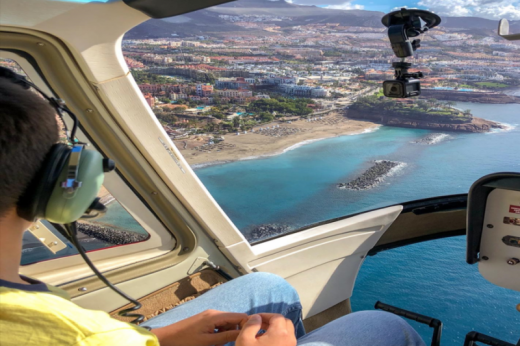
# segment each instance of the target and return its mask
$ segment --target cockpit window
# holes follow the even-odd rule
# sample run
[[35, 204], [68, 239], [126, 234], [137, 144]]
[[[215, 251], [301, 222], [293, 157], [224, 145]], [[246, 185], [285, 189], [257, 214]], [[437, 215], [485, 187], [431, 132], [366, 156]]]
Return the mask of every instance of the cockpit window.
[[[104, 204], [107, 208], [107, 212], [100, 217], [93, 219], [83, 219], [78, 222], [79, 238], [81, 244], [88, 251], [97, 250], [122, 245], [130, 244], [145, 241], [150, 237], [146, 231], [116, 199], [108, 190], [106, 187], [102, 187], [98, 195], [100, 202]], [[26, 232], [23, 239], [22, 256], [21, 264], [25, 265], [77, 254], [75, 249], [57, 230], [53, 225], [43, 220], [41, 227], [47, 228], [64, 243], [66, 247], [55, 253], [47, 248], [45, 239], [40, 239], [34, 236], [32, 232]], [[0, 66], [9, 68], [16, 72], [29, 78], [17, 62], [13, 60], [0, 58]], [[65, 133], [66, 127], [58, 116], [57, 121], [60, 128], [60, 140], [65, 142], [67, 137]]]
[[[147, 22], [128, 32], [122, 42], [125, 59], [146, 100], [172, 140], [213, 196], [249, 241], [254, 242], [335, 218], [413, 200], [467, 192], [473, 181], [486, 174], [498, 171], [519, 171], [520, 165], [517, 155], [520, 144], [520, 44], [501, 39], [496, 33], [498, 17], [519, 18], [513, 7], [496, 12], [501, 3], [493, 2], [458, 9], [442, 1], [398, 2], [327, 1], [281, 1], [241, 0], [156, 22]], [[392, 62], [398, 61], [391, 48], [386, 29], [381, 23], [382, 11], [387, 12], [405, 6], [435, 10], [442, 18], [442, 24], [421, 36], [421, 46], [407, 62], [414, 64], [409, 73], [423, 72], [421, 97], [402, 99], [385, 98], [382, 81], [395, 78]], [[512, 31], [520, 31], [515, 23]]]

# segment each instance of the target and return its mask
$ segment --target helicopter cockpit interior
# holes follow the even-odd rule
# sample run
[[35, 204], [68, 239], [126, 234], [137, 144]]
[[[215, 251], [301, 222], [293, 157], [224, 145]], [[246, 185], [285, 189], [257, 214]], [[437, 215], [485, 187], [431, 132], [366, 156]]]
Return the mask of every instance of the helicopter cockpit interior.
[[[519, 24], [502, 19], [492, 35], [477, 24], [431, 11], [393, 6], [384, 14], [352, 8], [298, 5], [299, 1], [211, 0], [192, 2], [173, 0], [58, 1], [35, 0], [0, 0], [0, 65], [19, 73], [53, 101], [62, 117], [63, 137], [80, 143], [103, 159], [104, 184], [79, 221], [65, 225], [40, 218], [24, 237], [22, 273], [64, 289], [80, 307], [105, 311], [120, 321], [141, 323], [240, 276], [257, 272], [277, 273], [295, 287], [302, 301], [304, 326], [309, 332], [351, 312], [359, 287], [382, 300], [370, 306], [428, 326], [422, 337], [431, 346], [452, 345], [472, 345], [520, 346], [520, 301], [520, 227], [520, 176], [517, 155], [518, 124], [512, 124], [520, 98], [513, 94], [520, 65], [516, 51], [520, 35], [508, 31]], [[398, 291], [393, 294], [403, 300], [388, 301], [386, 289], [359, 282], [364, 268], [380, 255], [465, 235], [464, 247], [451, 248], [459, 258], [465, 251], [468, 272], [476, 264], [483, 279], [510, 292], [502, 304], [516, 313], [517, 320], [491, 317], [501, 332], [474, 326], [472, 312], [455, 308], [459, 319], [470, 321], [457, 329], [457, 342], [442, 337], [444, 329], [453, 328], [429, 306], [422, 306], [423, 296], [434, 295], [437, 283], [431, 278], [432, 291]], [[404, 261], [412, 267], [415, 261], [434, 271], [449, 271], [417, 252]], [[488, 147], [492, 141], [501, 142], [480, 160], [476, 142]], [[471, 286], [470, 300], [480, 291], [460, 278], [460, 287]], [[374, 275], [392, 283], [391, 276], [386, 269]], [[498, 72], [488, 70], [490, 58], [496, 59]], [[508, 147], [512, 150], [509, 158], [496, 158]], [[398, 112], [409, 114], [403, 123], [395, 119]], [[271, 152], [259, 152], [259, 146], [274, 146]], [[444, 163], [446, 171], [428, 174]], [[431, 116], [441, 117], [445, 122], [438, 126]], [[373, 115], [363, 116], [372, 106], [378, 109]], [[413, 307], [400, 304], [407, 300], [417, 302]], [[403, 181], [399, 191], [393, 181]], [[481, 163], [485, 170], [471, 168]], [[448, 246], [434, 251], [451, 251]]]

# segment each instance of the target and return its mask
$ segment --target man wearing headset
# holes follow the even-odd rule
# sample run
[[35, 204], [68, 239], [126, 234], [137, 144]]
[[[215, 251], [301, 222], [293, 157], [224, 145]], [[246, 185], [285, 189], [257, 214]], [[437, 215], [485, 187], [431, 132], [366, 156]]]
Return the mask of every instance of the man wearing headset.
[[292, 346], [296, 345], [395, 346], [424, 346], [423, 342], [416, 332], [403, 320], [391, 314], [380, 312], [362, 312], [349, 315], [332, 322], [318, 330], [306, 335], [301, 320], [301, 306], [296, 292], [286, 281], [272, 274], [258, 273], [240, 277], [216, 288], [196, 299], [160, 315], [142, 324], [150, 330], [113, 319], [105, 312], [84, 309], [71, 302], [65, 292], [19, 274], [23, 233], [31, 226], [33, 220], [26, 218], [20, 202], [31, 192], [32, 182], [42, 174], [42, 169], [54, 156], [49, 156], [58, 141], [57, 111], [47, 100], [31, 90], [12, 73], [0, 68], [0, 345], [54, 345], [87, 346], [94, 345], [199, 346], [222, 345], [233, 341], [239, 346]]

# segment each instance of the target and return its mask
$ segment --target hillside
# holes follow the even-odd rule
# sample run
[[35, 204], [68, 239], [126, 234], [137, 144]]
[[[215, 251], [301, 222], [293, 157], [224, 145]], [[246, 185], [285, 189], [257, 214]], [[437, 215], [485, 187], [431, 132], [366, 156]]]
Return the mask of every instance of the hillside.
[[[236, 26], [231, 22], [223, 20], [219, 15], [260, 15], [278, 17], [290, 17], [292, 20], [272, 22], [282, 27], [301, 25], [312, 23], [338, 23], [342, 25], [368, 27], [382, 27], [381, 20], [384, 13], [371, 11], [357, 10], [348, 10], [328, 9], [315, 6], [308, 6], [298, 5], [282, 1], [256, 0], [239, 0], [236, 1], [175, 17], [159, 20], [150, 20], [129, 31], [125, 37], [130, 38], [146, 38], [169, 37], [173, 34], [181, 37], [223, 33], [244, 32], [249, 30]], [[479, 35], [487, 35], [495, 33], [497, 26], [496, 21], [481, 18], [469, 17], [443, 17], [443, 26], [454, 31], [465, 31], [470, 30]], [[520, 21], [514, 21], [510, 23], [512, 31], [520, 31]]]

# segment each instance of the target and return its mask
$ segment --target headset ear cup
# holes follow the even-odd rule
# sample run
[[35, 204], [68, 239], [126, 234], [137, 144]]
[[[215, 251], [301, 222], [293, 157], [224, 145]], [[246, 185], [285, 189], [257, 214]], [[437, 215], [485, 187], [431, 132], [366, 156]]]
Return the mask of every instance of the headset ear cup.
[[61, 224], [67, 224], [78, 220], [93, 203], [103, 183], [104, 179], [103, 158], [101, 154], [96, 151], [83, 149], [78, 168], [77, 180], [81, 183], [81, 187], [79, 187], [73, 195], [68, 195], [62, 187], [61, 182], [65, 181], [67, 177], [68, 164], [64, 166], [53, 188], [52, 194], [46, 204], [43, 218], [51, 222]]
[[17, 205], [17, 214], [28, 221], [34, 221], [38, 218], [44, 217], [47, 204], [50, 198], [59, 177], [68, 160], [70, 153], [70, 147], [60, 143], [52, 146], [44, 160], [41, 167], [23, 194], [19, 199]]

